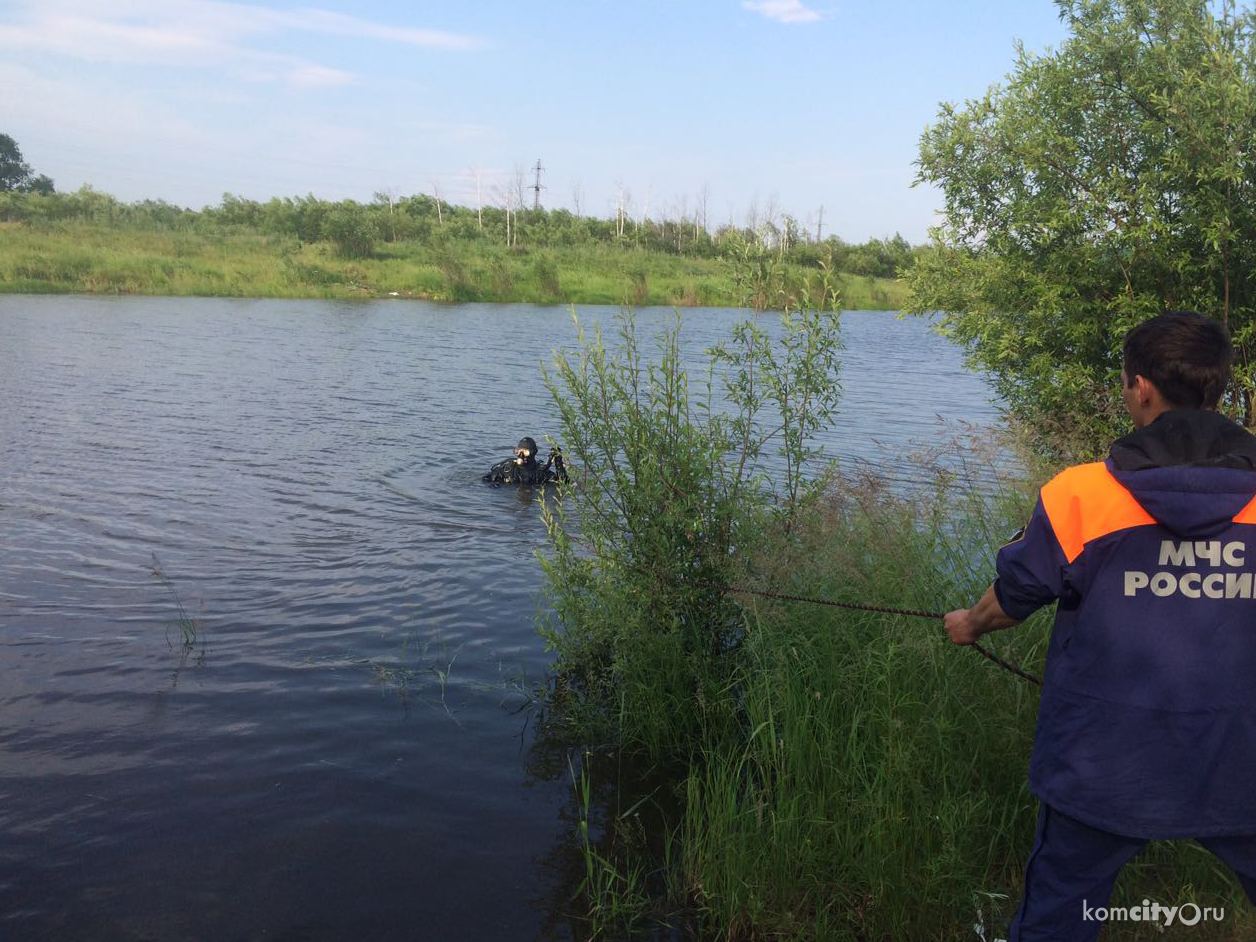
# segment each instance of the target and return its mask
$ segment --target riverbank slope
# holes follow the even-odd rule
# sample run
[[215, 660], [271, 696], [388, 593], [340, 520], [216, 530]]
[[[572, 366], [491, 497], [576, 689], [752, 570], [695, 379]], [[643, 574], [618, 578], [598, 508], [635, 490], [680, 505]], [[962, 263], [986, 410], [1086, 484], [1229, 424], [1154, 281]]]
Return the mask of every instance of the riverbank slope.
[[[326, 242], [304, 243], [292, 238], [254, 232], [134, 229], [84, 222], [48, 226], [19, 223], [0, 224], [0, 293], [74, 293], [313, 298], [405, 297], [427, 300], [736, 307], [743, 305], [744, 287], [736, 284], [731, 265], [722, 259], [679, 256], [642, 249], [597, 244], [539, 249], [478, 244], [405, 241], [378, 244], [367, 258], [343, 258]], [[839, 273], [840, 304], [847, 309], [897, 310], [904, 304], [905, 288], [895, 279]]]

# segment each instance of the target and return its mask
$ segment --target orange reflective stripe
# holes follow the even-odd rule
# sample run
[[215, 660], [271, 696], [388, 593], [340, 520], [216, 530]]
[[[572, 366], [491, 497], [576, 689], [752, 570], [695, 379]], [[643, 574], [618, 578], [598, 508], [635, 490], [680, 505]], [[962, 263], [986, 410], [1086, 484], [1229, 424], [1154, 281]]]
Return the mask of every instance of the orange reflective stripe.
[[1256, 496], [1233, 518], [1234, 523], [1249, 524], [1256, 524]]
[[1063, 471], [1042, 488], [1041, 497], [1047, 517], [1068, 562], [1073, 563], [1087, 543], [1111, 533], [1132, 527], [1156, 524], [1155, 520], [1113, 476], [1102, 461], [1072, 467]]

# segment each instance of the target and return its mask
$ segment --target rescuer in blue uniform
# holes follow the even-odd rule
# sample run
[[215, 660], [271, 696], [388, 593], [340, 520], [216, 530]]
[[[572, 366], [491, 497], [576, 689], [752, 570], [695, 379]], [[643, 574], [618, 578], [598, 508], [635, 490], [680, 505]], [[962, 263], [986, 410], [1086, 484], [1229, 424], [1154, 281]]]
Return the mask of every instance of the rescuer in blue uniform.
[[998, 552], [996, 581], [974, 607], [946, 614], [945, 629], [956, 644], [972, 644], [988, 632], [1010, 627], [1048, 603], [1059, 601], [1049, 646], [1029, 779], [1040, 806], [1035, 844], [1026, 866], [1023, 897], [1008, 942], [1094, 940], [1103, 925], [1093, 914], [1106, 906], [1118, 871], [1152, 839], [1195, 838], [1235, 870], [1250, 900], [1256, 901], [1256, 512], [1256, 438], [1215, 410], [1230, 377], [1232, 347], [1222, 325], [1193, 312], [1174, 312], [1150, 319], [1131, 330], [1124, 343], [1123, 398], [1136, 430], [1113, 444], [1107, 461], [1067, 468], [1044, 487], [1023, 535]]

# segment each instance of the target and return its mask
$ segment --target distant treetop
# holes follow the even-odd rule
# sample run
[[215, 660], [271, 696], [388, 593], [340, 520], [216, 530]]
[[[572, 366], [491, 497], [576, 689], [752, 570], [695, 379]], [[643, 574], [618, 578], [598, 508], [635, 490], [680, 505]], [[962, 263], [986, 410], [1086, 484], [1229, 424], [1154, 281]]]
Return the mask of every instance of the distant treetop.
[[35, 192], [47, 194], [54, 192], [53, 180], [45, 175], [33, 175], [32, 169], [23, 159], [19, 146], [13, 138], [6, 134], [0, 134], [0, 191], [16, 191]]

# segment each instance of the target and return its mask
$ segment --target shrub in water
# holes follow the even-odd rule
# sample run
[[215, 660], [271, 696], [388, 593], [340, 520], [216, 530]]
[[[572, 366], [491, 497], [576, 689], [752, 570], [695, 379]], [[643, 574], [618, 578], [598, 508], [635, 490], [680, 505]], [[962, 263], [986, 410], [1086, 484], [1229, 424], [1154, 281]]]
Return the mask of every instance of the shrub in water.
[[557, 654], [564, 711], [585, 737], [606, 739], [658, 758], [689, 756], [711, 730], [737, 721], [731, 677], [744, 624], [725, 588], [745, 566], [749, 550], [767, 529], [789, 526], [805, 498], [803, 465], [816, 454], [809, 437], [831, 418], [837, 403], [838, 316], [818, 311], [795, 311], [783, 317], [779, 341], [751, 322], [737, 327], [730, 345], [711, 351], [705, 382], [696, 396], [681, 360], [679, 319], [658, 338], [658, 359], [645, 363], [633, 315], [622, 315], [614, 347], [580, 329], [578, 351], [557, 356], [545, 379], [560, 412], [562, 440], [577, 469], [566, 499], [546, 514], [552, 552], [543, 562], [555, 614], [543, 632]]

